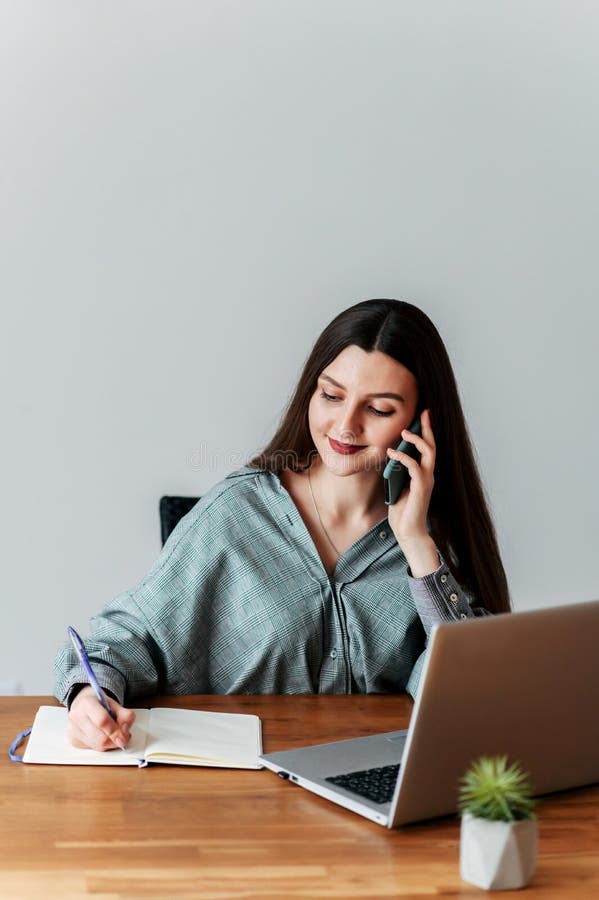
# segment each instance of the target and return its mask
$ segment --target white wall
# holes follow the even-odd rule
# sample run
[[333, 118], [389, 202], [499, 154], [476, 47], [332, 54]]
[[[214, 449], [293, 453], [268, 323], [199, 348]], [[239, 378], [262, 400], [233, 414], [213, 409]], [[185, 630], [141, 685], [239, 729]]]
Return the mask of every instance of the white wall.
[[596, 568], [599, 428], [597, 422], [597, 269], [599, 124], [599, 6], [594, 2], [337, 0], [71, 0], [0, 0], [0, 295], [2, 299], [2, 617], [4, 625], [0, 689], [16, 681], [26, 693], [51, 693], [53, 656], [69, 622], [85, 633], [89, 616], [118, 592], [137, 583], [159, 552], [158, 497], [164, 492], [200, 494], [267, 441], [316, 334], [340, 309], [367, 297], [394, 296], [420, 304], [438, 325], [452, 356], [496, 519], [516, 609], [599, 597]]

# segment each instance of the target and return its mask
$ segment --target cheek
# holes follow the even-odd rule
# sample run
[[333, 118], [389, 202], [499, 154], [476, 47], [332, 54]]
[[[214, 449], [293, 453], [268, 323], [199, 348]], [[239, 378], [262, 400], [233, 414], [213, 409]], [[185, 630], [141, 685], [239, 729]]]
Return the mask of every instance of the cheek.
[[312, 436], [321, 431], [323, 422], [323, 412], [317, 398], [313, 398], [309, 403], [308, 412], [308, 416], [309, 428]]
[[315, 428], [319, 430], [327, 429], [333, 418], [333, 412], [332, 407], [328, 405], [317, 396], [310, 401], [308, 412], [309, 423], [311, 428]]
[[409, 422], [403, 422], [403, 421], [398, 424], [397, 420], [392, 424], [387, 422], [386, 427], [382, 427], [378, 435], [377, 445], [386, 451], [386, 447], [396, 447], [402, 439], [401, 435], [402, 429], [408, 427]]

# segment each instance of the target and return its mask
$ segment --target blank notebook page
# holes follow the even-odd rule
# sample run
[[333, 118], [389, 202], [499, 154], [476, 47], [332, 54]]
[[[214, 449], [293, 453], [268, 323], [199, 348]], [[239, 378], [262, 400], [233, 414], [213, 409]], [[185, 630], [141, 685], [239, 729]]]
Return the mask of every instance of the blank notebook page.
[[256, 766], [261, 752], [260, 725], [258, 716], [190, 711], [188, 716], [181, 716], [180, 709], [152, 708], [146, 746], [146, 759], [158, 762], [179, 761], [192, 765], [194, 759], [201, 760], [204, 764], [225, 766], [234, 764]]

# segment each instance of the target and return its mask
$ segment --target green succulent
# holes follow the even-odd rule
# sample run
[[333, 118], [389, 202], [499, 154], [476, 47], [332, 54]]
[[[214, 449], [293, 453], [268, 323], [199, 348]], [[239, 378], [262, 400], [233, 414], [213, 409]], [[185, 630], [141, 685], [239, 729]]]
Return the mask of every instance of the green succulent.
[[458, 800], [458, 810], [461, 815], [467, 812], [474, 816], [495, 821], [513, 821], [533, 818], [535, 803], [532, 797], [532, 790], [526, 775], [517, 762], [507, 767], [507, 756], [500, 757], [482, 757], [473, 762], [460, 781]]

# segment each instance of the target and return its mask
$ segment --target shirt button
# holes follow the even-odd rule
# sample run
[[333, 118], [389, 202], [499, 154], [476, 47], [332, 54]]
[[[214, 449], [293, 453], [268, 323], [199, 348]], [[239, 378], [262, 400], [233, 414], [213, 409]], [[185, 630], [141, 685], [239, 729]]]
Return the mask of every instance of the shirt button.
[[336, 659], [338, 654], [338, 650], [334, 649], [330, 652], [330, 657], [334, 659]]
[[385, 539], [387, 538], [388, 534], [389, 533], [385, 530], [382, 530], [379, 534], [380, 539], [384, 540]]
[[458, 602], [458, 596], [456, 593], [452, 593], [449, 598], [451, 602], [456, 603]]
[[447, 576], [446, 574], [442, 574], [440, 579], [442, 583], [445, 583], [447, 580]]

